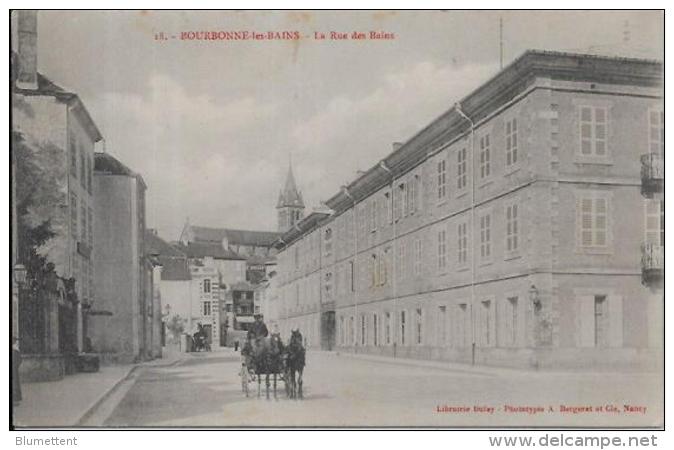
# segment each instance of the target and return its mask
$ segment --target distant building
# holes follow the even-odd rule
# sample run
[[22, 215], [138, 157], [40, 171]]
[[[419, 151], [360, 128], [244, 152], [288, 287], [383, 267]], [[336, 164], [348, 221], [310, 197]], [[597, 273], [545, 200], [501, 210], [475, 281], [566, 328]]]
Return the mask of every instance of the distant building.
[[[196, 274], [203, 274], [206, 267], [215, 270], [215, 274], [210, 270], [208, 276], [216, 276], [220, 302], [219, 308], [212, 302], [210, 309], [212, 315], [217, 308], [219, 312], [219, 330], [212, 326], [210, 328], [213, 340], [221, 345], [232, 345], [234, 340], [242, 340], [249, 323], [253, 322], [253, 312], [254, 294], [257, 285], [268, 276], [267, 271], [273, 269], [276, 263], [274, 243], [280, 236], [279, 232], [256, 231], [196, 226], [186, 223], [180, 237], [180, 244], [176, 247], [187, 255], [190, 269], [193, 279]], [[198, 295], [207, 294], [201, 290]], [[210, 296], [210, 301], [214, 302], [214, 297]]]
[[[92, 254], [94, 247], [93, 217], [95, 206], [93, 190], [94, 147], [102, 138], [101, 134], [78, 95], [63, 89], [38, 72], [37, 35], [37, 11], [12, 11], [13, 54], [12, 131], [21, 138], [26, 157], [42, 174], [34, 192], [47, 191], [51, 197], [40, 204], [32, 205], [28, 215], [34, 227], [47, 220], [55, 235], [36, 251], [55, 267], [52, 273], [31, 273], [35, 268], [30, 268], [28, 243], [17, 242], [15, 261], [29, 267], [29, 284], [43, 277], [51, 279], [47, 282], [40, 281], [40, 289], [20, 289], [19, 297], [13, 300], [14, 311], [19, 313], [13, 324], [15, 334], [19, 337], [24, 358], [21, 367], [23, 380], [45, 380], [61, 378], [66, 371], [74, 370], [73, 358], [75, 354], [83, 349], [86, 323], [83, 313], [95, 299]], [[16, 240], [21, 241], [24, 230], [18, 230]]]
[[141, 176], [134, 172], [108, 153], [95, 153], [94, 194], [98, 206], [95, 211], [94, 226], [98, 244], [94, 256], [96, 271], [97, 300], [92, 307], [89, 333], [94, 349], [106, 359], [117, 362], [127, 362], [143, 360], [152, 358], [153, 317], [155, 310], [151, 283], [152, 279], [153, 265], [145, 251], [145, 235], [146, 231], [145, 200], [146, 186]]
[[664, 139], [663, 64], [658, 61], [535, 51], [527, 52], [329, 199], [326, 204], [334, 213], [315, 218], [307, 217], [285, 232], [278, 244], [279, 320], [284, 329], [299, 327], [316, 347], [394, 356], [529, 367], [653, 367], [662, 361], [663, 335], [664, 204], [662, 200]]
[[146, 253], [152, 256], [157, 261], [161, 268], [159, 279], [155, 276], [153, 286], [158, 290], [161, 301], [161, 317], [163, 318], [162, 341], [163, 346], [170, 340], [177, 339], [172, 343], [177, 344], [180, 336], [172, 336], [168, 328], [170, 322], [177, 316], [176, 320], [182, 322], [183, 332], [189, 332], [192, 327], [192, 320], [195, 319], [192, 313], [193, 294], [192, 282], [187, 255], [175, 246], [170, 244], [158, 236], [155, 230], [147, 230], [146, 235]]

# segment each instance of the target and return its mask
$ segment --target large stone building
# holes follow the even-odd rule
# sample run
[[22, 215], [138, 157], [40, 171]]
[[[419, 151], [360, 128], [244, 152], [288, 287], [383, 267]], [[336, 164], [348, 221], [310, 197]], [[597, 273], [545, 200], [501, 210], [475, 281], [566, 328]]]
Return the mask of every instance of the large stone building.
[[[92, 253], [94, 246], [93, 217], [94, 213], [93, 176], [95, 146], [103, 137], [78, 95], [60, 87], [38, 72], [37, 33], [37, 10], [12, 12], [13, 53], [12, 128], [14, 141], [12, 151], [17, 151], [17, 140], [21, 140], [21, 155], [14, 155], [30, 167], [35, 178], [31, 193], [36, 198], [30, 203], [19, 205], [22, 219], [17, 221], [16, 249], [15, 262], [28, 267], [28, 282], [13, 305], [16, 316], [14, 334], [20, 339], [24, 358], [21, 367], [24, 380], [59, 379], [71, 365], [66, 358], [82, 350], [86, 324], [82, 314], [95, 298]], [[33, 250], [26, 233], [28, 228], [36, 228], [47, 222], [54, 234], [34, 251], [54, 267], [45, 272], [30, 255]], [[14, 183], [26, 182], [26, 173], [17, 174], [21, 179]]]
[[97, 247], [94, 254], [97, 297], [93, 309], [98, 313], [90, 317], [89, 335], [93, 346], [106, 360], [128, 362], [150, 359], [154, 356], [152, 348], [154, 318], [157, 308], [154, 304], [154, 296], [152, 284], [153, 264], [146, 253], [145, 242], [146, 227], [145, 200], [146, 186], [141, 176], [134, 172], [108, 153], [95, 153], [94, 194], [97, 205], [94, 221], [94, 230], [97, 237]]
[[662, 156], [664, 152], [663, 65], [657, 61], [536, 51], [528, 51], [384, 158], [325, 202], [333, 214], [311, 214], [285, 233], [277, 244], [279, 281], [277, 316], [284, 334], [298, 326], [313, 346], [404, 357], [439, 359], [471, 363], [532, 367], [613, 365], [646, 368], [661, 361], [663, 340], [663, 249]]

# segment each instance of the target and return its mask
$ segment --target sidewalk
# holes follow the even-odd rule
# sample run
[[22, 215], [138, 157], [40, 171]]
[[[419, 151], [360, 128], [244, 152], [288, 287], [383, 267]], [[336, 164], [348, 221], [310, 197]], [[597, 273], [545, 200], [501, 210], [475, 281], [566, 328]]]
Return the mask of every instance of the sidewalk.
[[188, 354], [174, 352], [167, 348], [163, 358], [142, 363], [126, 365], [102, 366], [99, 372], [91, 373], [78, 373], [66, 376], [62, 380], [50, 382], [22, 383], [22, 402], [13, 408], [13, 423], [17, 428], [24, 427], [73, 427], [102, 401], [125, 379], [138, 367], [147, 367], [166, 366], [176, 364]]
[[[560, 376], [581, 375], [586, 374], [595, 375], [603, 373], [623, 373], [623, 371], [617, 369], [613, 370], [608, 369], [598, 370], [590, 368], [584, 369], [568, 369], [554, 368], [537, 370], [524, 368], [505, 367], [499, 366], [474, 365], [438, 360], [430, 360], [407, 358], [395, 358], [388, 356], [375, 355], [364, 353], [356, 353], [348, 352], [332, 351], [327, 353], [333, 354], [336, 358], [350, 358], [382, 363], [387, 364], [421, 367], [438, 369], [456, 372], [473, 373], [477, 375], [496, 376]], [[659, 373], [656, 371], [652, 371], [645, 370], [629, 372], [633, 374], [640, 374]]]

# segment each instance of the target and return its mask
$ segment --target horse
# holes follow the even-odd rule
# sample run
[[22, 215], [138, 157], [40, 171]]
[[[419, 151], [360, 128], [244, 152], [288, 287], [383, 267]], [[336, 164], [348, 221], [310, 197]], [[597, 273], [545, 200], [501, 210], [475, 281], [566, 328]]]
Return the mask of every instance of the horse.
[[259, 338], [255, 340], [252, 358], [253, 370], [258, 381], [258, 397], [261, 397], [261, 392], [262, 376], [265, 375], [266, 393], [266, 398], [270, 399], [270, 375], [273, 375], [273, 388], [274, 398], [277, 399], [277, 375], [282, 373], [284, 367], [283, 358], [284, 350], [282, 341], [278, 335], [273, 335], [266, 338]]
[[290, 341], [286, 350], [286, 390], [289, 398], [302, 399], [303, 395], [302, 387], [303, 383], [302, 375], [305, 364], [305, 349], [303, 345], [303, 338], [299, 329], [291, 332]]

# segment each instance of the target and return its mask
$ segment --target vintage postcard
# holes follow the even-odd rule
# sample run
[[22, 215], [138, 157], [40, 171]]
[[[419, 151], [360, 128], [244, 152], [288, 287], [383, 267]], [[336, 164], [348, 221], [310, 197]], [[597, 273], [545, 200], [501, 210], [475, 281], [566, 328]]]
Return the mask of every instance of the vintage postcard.
[[10, 428], [263, 428], [267, 427], [590, 428], [664, 428], [664, 11], [391, 11], [15, 10], [11, 13], [12, 399]]

